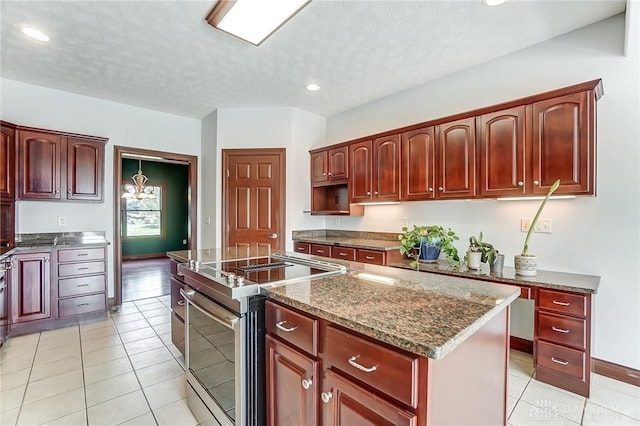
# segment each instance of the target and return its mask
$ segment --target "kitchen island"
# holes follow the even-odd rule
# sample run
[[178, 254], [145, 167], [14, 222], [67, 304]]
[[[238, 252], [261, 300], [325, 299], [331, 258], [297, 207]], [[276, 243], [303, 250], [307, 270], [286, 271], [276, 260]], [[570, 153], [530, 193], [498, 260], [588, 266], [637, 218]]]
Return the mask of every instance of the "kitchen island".
[[[301, 279], [294, 282], [261, 285], [261, 292], [266, 295], [267, 403], [267, 424], [408, 424], [506, 424], [506, 401], [509, 348], [509, 304], [521, 294], [517, 287], [475, 281], [467, 279], [330, 259], [346, 267], [346, 273], [315, 279]], [[263, 255], [267, 252], [252, 251], [239, 254], [226, 250], [199, 250], [168, 253], [176, 262], [192, 260], [203, 262]], [[303, 258], [326, 261], [329, 259], [314, 256], [286, 253]]]

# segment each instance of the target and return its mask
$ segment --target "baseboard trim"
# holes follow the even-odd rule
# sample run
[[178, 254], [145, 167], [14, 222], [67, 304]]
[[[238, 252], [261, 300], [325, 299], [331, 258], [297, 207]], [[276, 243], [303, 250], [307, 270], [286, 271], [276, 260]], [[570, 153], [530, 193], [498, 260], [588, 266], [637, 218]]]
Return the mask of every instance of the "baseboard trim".
[[533, 341], [528, 340], [513, 336], [510, 336], [510, 347], [511, 349], [530, 354], [533, 354]]
[[161, 252], [163, 253], [151, 253], [147, 254], [131, 255], [123, 255], [122, 258], [123, 261], [130, 260], [143, 260], [147, 259], [164, 258], [166, 257], [166, 252]]
[[635, 369], [617, 364], [595, 358], [592, 358], [593, 372], [604, 376], [640, 387], [640, 370]]

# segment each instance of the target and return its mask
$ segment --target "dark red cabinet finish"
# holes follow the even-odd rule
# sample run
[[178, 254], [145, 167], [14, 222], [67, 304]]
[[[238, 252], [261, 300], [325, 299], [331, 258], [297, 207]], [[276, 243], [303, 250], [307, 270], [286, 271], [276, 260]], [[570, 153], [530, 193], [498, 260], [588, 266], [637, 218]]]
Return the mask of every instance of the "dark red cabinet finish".
[[2, 168], [2, 173], [0, 173], [0, 199], [13, 201], [15, 198], [15, 127], [4, 122], [3, 121], [1, 125], [0, 142], [0, 165]]
[[11, 320], [12, 324], [30, 321], [46, 319], [51, 317], [51, 281], [50, 252], [44, 253], [27, 253], [13, 255], [12, 262]]
[[312, 183], [320, 183], [330, 181], [336, 181], [348, 179], [348, 146], [341, 146], [335, 148], [311, 153], [311, 179]]
[[18, 127], [18, 198], [22, 200], [58, 200], [81, 201], [103, 201], [104, 163], [104, 146], [107, 139], [75, 136], [42, 130], [30, 129], [25, 129]]
[[400, 200], [400, 135], [392, 135], [371, 140], [351, 144], [349, 153], [350, 161], [350, 168], [351, 202], [391, 202]]
[[443, 199], [460, 198], [473, 198], [476, 194], [475, 182], [476, 164], [476, 137], [475, 116], [439, 125], [437, 134], [438, 160], [437, 185], [437, 198]]
[[436, 195], [435, 187], [436, 165], [436, 145], [435, 130], [433, 126], [425, 128], [411, 131], [402, 134], [402, 188], [401, 192], [402, 200], [410, 201], [413, 200], [423, 200], [434, 199]]
[[2, 200], [0, 203], [0, 254], [4, 253], [12, 249], [15, 245], [15, 202]]

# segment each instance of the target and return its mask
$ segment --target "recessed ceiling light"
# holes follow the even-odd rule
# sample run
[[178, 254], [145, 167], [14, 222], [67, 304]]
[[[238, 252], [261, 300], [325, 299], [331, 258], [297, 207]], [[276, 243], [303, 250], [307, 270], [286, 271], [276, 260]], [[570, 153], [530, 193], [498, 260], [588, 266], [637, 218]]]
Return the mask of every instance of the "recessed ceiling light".
[[500, 5], [506, 1], [507, 0], [482, 0], [485, 5], [490, 6], [496, 6]]
[[22, 27], [22, 32], [33, 39], [46, 42], [50, 40], [50, 39], [47, 35], [40, 31], [34, 28], [28, 27]]
[[307, 84], [306, 88], [309, 92], [310, 91], [314, 92], [320, 90], [320, 86], [317, 84], [313, 83], [308, 85]]

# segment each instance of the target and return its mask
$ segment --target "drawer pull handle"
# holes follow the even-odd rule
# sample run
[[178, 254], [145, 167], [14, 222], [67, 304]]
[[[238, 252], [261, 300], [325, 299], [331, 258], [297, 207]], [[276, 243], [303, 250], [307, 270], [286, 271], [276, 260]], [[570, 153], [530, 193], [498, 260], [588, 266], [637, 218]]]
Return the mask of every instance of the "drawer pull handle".
[[90, 268], [88, 267], [82, 267], [77, 269], [80, 271], [81, 270], [87, 270]]
[[177, 300], [177, 305], [182, 306], [184, 306], [186, 302], [183, 300], [179, 300], [178, 302]]
[[303, 388], [306, 390], [308, 390], [311, 386], [313, 382], [312, 383], [312, 379], [303, 379], [301, 383]]
[[554, 362], [565, 366], [569, 364], [569, 362], [564, 360], [555, 358], [556, 357], [551, 357], [551, 360]]
[[563, 333], [569, 333], [570, 330], [558, 328], [554, 326], [552, 326], [552, 330], [556, 332]]
[[352, 356], [348, 361], [350, 365], [362, 371], [367, 373], [371, 373], [377, 370], [377, 365], [375, 365], [371, 367], [365, 367], [358, 363], [356, 361], [359, 356], [360, 355], [355, 355], [357, 356]]
[[302, 247], [298, 247], [297, 250], [300, 251], [305, 251], [305, 248]]
[[291, 332], [297, 329], [297, 326], [289, 327], [289, 328], [284, 326], [283, 324], [287, 323], [286, 319], [285, 321], [281, 321], [275, 324], [277, 328], [285, 332]]
[[185, 341], [185, 337], [180, 337], [179, 340], [180, 343], [184, 343]]
[[78, 253], [77, 255], [78, 257], [83, 256], [88, 256], [88, 253]]
[[320, 253], [324, 254], [324, 250], [316, 250], [316, 253]]
[[323, 392], [321, 395], [321, 400], [325, 403], [329, 403], [332, 397], [333, 396], [331, 392]]
[[340, 256], [347, 256], [347, 253], [341, 252], [343, 253], [339, 253]]
[[178, 275], [176, 276], [184, 277], [184, 274], [179, 272], [175, 273]]
[[555, 300], [553, 300], [552, 303], [557, 305], [564, 306], [568, 306], [571, 304], [568, 302], [563, 302]]
[[364, 257], [368, 260], [373, 260], [376, 258], [373, 256], [366, 256]]
[[87, 287], [90, 285], [88, 284], [80, 284], [76, 286], [79, 288], [82, 287]]
[[76, 305], [79, 307], [84, 306], [88, 306], [91, 304], [87, 303], [84, 303]]

